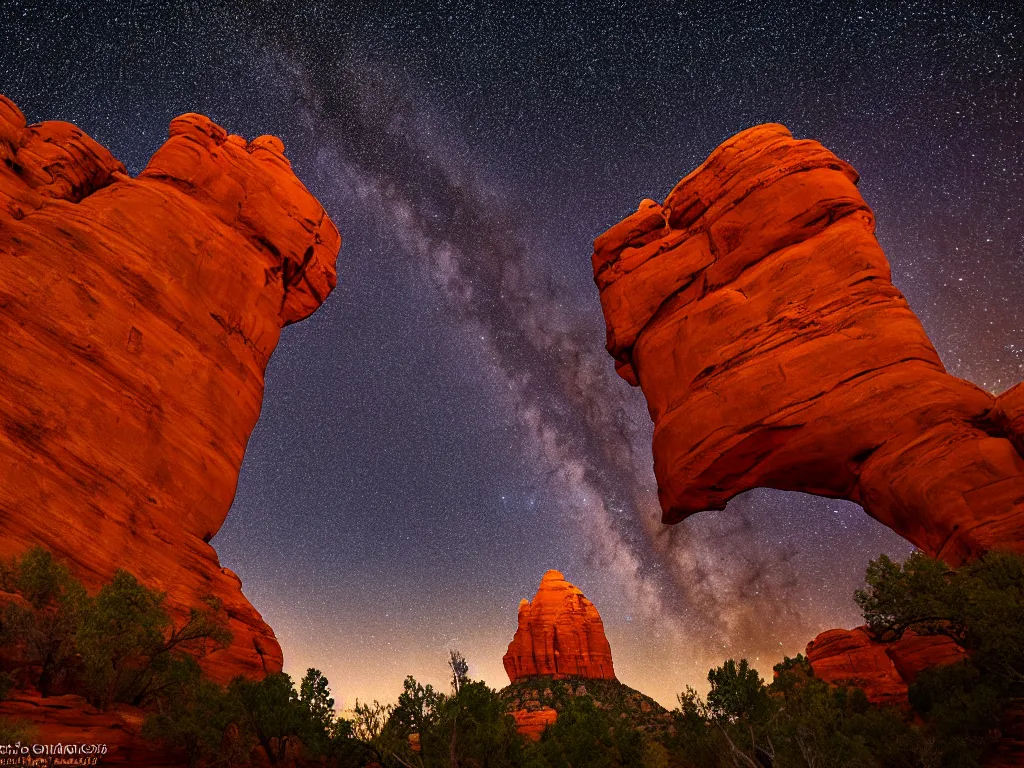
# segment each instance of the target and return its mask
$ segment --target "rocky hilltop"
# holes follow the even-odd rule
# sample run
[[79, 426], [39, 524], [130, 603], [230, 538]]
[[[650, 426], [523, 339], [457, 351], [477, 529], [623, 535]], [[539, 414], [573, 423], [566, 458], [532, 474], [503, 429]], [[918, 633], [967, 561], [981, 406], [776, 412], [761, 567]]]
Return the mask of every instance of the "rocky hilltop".
[[518, 627], [502, 661], [511, 682], [534, 676], [546, 676], [556, 679], [575, 677], [586, 679], [615, 679], [610, 646], [605, 635], [603, 623], [595, 606], [557, 570], [549, 570], [543, 576], [533, 601], [521, 600], [518, 613]]
[[172, 120], [168, 139], [137, 178], [130, 178], [119, 161], [75, 126], [57, 121], [29, 125], [14, 103], [0, 96], [0, 449], [0, 556], [9, 556], [41, 543], [68, 564], [87, 585], [96, 585], [121, 567], [168, 594], [168, 607], [182, 615], [207, 594], [223, 600], [234, 636], [233, 646], [207, 659], [214, 679], [279, 670], [283, 659], [273, 632], [243, 595], [238, 577], [220, 564], [210, 541], [222, 524], [231, 504], [245, 447], [261, 409], [265, 368], [283, 327], [310, 315], [335, 287], [339, 234], [319, 203], [293, 174], [280, 139], [265, 135], [250, 142], [193, 113]]
[[923, 327], [890, 279], [890, 267], [874, 235], [874, 215], [857, 190], [857, 171], [815, 141], [794, 139], [785, 127], [771, 123], [746, 130], [723, 143], [660, 203], [645, 199], [638, 211], [595, 239], [593, 265], [607, 327], [607, 347], [624, 379], [643, 389], [655, 427], [653, 453], [664, 522], [673, 523], [704, 510], [722, 510], [729, 499], [751, 488], [766, 487], [848, 499], [923, 550], [955, 565], [995, 546], [1024, 552], [1024, 386], [997, 397], [946, 372]]
[[556, 722], [559, 713], [575, 698], [590, 697], [597, 708], [609, 712], [615, 720], [624, 720], [639, 730], [654, 730], [668, 727], [671, 723], [670, 713], [655, 700], [617, 680], [571, 677], [556, 679], [549, 677], [533, 677], [520, 680], [503, 689], [500, 694], [514, 718], [519, 732], [537, 741], [547, 726]]
[[515, 720], [519, 731], [531, 739], [539, 739], [545, 728], [556, 721], [559, 713], [573, 698], [587, 696], [593, 699], [597, 707], [629, 720], [641, 729], [663, 724], [668, 713], [657, 702], [618, 681], [615, 676], [610, 646], [604, 632], [603, 622], [595, 606], [557, 570], [548, 570], [542, 578], [533, 601], [521, 600], [518, 614], [518, 627], [503, 659], [511, 684], [500, 692]]

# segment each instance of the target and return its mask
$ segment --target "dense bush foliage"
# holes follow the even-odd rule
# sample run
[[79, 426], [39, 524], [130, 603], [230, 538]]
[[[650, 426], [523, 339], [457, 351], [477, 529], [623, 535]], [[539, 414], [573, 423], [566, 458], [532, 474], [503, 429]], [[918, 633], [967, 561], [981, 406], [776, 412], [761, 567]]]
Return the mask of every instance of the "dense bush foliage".
[[868, 566], [865, 589], [855, 594], [870, 630], [883, 640], [898, 638], [908, 631], [926, 635], [941, 635], [952, 639], [969, 655], [967, 660], [959, 664], [927, 670], [910, 686], [910, 701], [916, 712], [923, 716], [941, 765], [953, 767], [974, 766], [997, 738], [1005, 711], [1012, 702], [1024, 700], [1024, 557], [1006, 552], [993, 552], [956, 570], [941, 562], [915, 552], [901, 565], [883, 555]]
[[351, 734], [369, 748], [375, 760], [384, 766], [403, 766], [407, 768], [446, 768], [453, 766], [492, 768], [513, 768], [524, 764], [525, 742], [516, 730], [514, 721], [497, 692], [480, 682], [468, 679], [468, 666], [460, 653], [452, 651], [448, 660], [452, 674], [450, 695], [435, 691], [430, 685], [424, 686], [410, 676], [406, 680], [396, 705], [388, 706], [375, 702], [370, 705], [357, 703]]
[[14, 673], [27, 677], [44, 698], [57, 690], [84, 694], [97, 708], [105, 709], [117, 701], [144, 707], [194, 673], [195, 659], [231, 641], [220, 604], [210, 597], [201, 608], [193, 609], [187, 622], [176, 626], [164, 608], [165, 595], [139, 583], [133, 575], [121, 570], [91, 598], [82, 585], [49, 552], [37, 547], [14, 559], [0, 564], [0, 587], [22, 599], [7, 603], [0, 614], [0, 633], [14, 650]]
[[6, 641], [19, 646], [25, 666], [36, 670], [35, 685], [44, 697], [49, 695], [53, 687], [63, 681], [77, 653], [77, 634], [88, 599], [82, 585], [73, 578], [66, 567], [57, 563], [49, 552], [37, 547], [28, 551], [20, 558], [0, 564], [0, 588], [21, 596], [25, 604], [9, 603], [0, 615]]
[[806, 660], [801, 657], [778, 664], [776, 679], [768, 686], [746, 662], [729, 661], [709, 673], [710, 691], [706, 700], [690, 689], [679, 697], [680, 706], [661, 728], [638, 729], [631, 720], [597, 704], [588, 694], [569, 699], [537, 744], [518, 739], [498, 693], [477, 682], [468, 682], [449, 697], [407, 678], [398, 706], [359, 705], [352, 733], [373, 748], [373, 759], [387, 768], [500, 768], [516, 766], [527, 768], [640, 768], [761, 766], [866, 766], [903, 767], [932, 765], [929, 743], [896, 713], [873, 709], [861, 692], [832, 688], [814, 677]]
[[679, 697], [675, 734], [668, 739], [671, 754], [680, 756], [680, 766], [789, 766], [798, 767], [835, 766], [894, 768], [932, 765], [930, 744], [895, 711], [873, 708], [860, 690], [832, 687], [815, 677], [806, 659], [799, 656], [774, 666], [775, 677], [769, 685], [743, 663], [729, 662], [709, 673], [711, 688], [705, 702], [691, 688]]
[[[11, 744], [30, 741], [33, 735], [33, 730], [29, 724], [6, 718], [0, 717], [0, 744]], [[13, 677], [8, 673], [0, 673], [0, 702], [4, 701], [13, 685]]]
[[245, 754], [235, 754], [235, 743], [225, 737], [232, 725], [239, 717], [235, 704], [221, 687], [202, 677], [197, 665], [189, 669], [174, 695], [158, 699], [156, 710], [144, 723], [143, 737], [162, 741], [168, 747], [184, 749], [190, 768], [200, 765], [202, 761], [216, 758], [224, 762], [241, 762]]

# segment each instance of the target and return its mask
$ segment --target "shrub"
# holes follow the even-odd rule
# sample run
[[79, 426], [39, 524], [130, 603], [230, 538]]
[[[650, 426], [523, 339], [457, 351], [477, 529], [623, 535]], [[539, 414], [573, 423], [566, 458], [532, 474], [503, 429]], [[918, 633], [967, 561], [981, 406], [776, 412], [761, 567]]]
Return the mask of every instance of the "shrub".
[[0, 745], [11, 745], [20, 742], [23, 744], [33, 743], [36, 738], [36, 729], [28, 722], [23, 720], [0, 717]]
[[967, 653], [968, 659], [961, 663], [927, 670], [909, 687], [910, 703], [923, 718], [942, 766], [973, 767], [996, 738], [1009, 700], [1024, 696], [1024, 557], [1013, 553], [992, 552], [956, 570], [921, 553], [913, 553], [902, 565], [883, 555], [868, 566], [865, 589], [855, 595], [871, 630], [882, 640], [898, 638], [907, 631], [949, 637]]
[[251, 732], [266, 755], [271, 765], [277, 765], [287, 757], [289, 745], [297, 741], [304, 724], [303, 712], [290, 676], [285, 673], [276, 673], [268, 676], [259, 682], [242, 677], [235, 678], [227, 689], [238, 705], [242, 727]]
[[190, 768], [196, 768], [202, 760], [219, 756], [230, 764], [232, 755], [224, 753], [221, 749], [229, 726], [239, 718], [235, 703], [222, 687], [203, 677], [194, 661], [189, 665], [182, 665], [183, 675], [173, 695], [161, 697], [156, 701], [156, 711], [148, 717], [142, 731], [144, 738], [161, 741], [170, 747], [184, 749]]
[[188, 620], [180, 628], [174, 625], [164, 607], [165, 594], [141, 585], [135, 577], [123, 570], [118, 570], [110, 583], [103, 586], [94, 598], [88, 599], [82, 612], [76, 645], [82, 657], [83, 677], [89, 698], [99, 709], [106, 709], [114, 700], [141, 706], [150, 703], [165, 690], [176, 685], [191, 659], [204, 656], [212, 647], [224, 647], [231, 640], [219, 602], [210, 597], [201, 609], [192, 609]]
[[5, 590], [15, 592], [24, 598], [28, 607], [13, 603], [6, 606], [1, 620], [9, 641], [20, 644], [26, 665], [40, 670], [33, 682], [43, 697], [49, 696], [54, 686], [62, 682], [74, 661], [77, 650], [76, 638], [80, 627], [82, 612], [87, 599], [85, 590], [65, 566], [57, 562], [50, 553], [40, 547], [32, 547], [21, 556], [0, 565], [0, 580]]

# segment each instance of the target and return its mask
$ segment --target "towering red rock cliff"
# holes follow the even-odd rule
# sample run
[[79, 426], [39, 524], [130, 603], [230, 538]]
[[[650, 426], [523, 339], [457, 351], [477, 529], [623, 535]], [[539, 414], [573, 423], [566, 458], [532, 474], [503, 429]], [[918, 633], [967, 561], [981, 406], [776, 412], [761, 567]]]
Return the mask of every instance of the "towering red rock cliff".
[[874, 216], [856, 189], [856, 171], [815, 141], [795, 140], [782, 125], [762, 125], [731, 137], [671, 192], [662, 205], [646, 199], [638, 211], [596, 239], [593, 266], [607, 325], [607, 347], [624, 379], [642, 388], [655, 426], [654, 461], [665, 522], [674, 523], [702, 510], [720, 510], [736, 494], [759, 486], [848, 499], [928, 553], [956, 563], [995, 546], [1024, 551], [1024, 390], [1021, 386], [996, 398], [970, 383], [947, 374], [918, 319], [890, 280], [889, 264], [874, 237]]
[[93, 586], [120, 567], [168, 593], [169, 606], [181, 614], [209, 593], [224, 601], [234, 636], [233, 646], [210, 659], [210, 671], [219, 679], [281, 668], [281, 652], [272, 631], [242, 594], [239, 578], [221, 565], [209, 541], [222, 524], [231, 504], [245, 446], [260, 411], [265, 368], [283, 326], [309, 316], [333, 289], [340, 237], [319, 203], [294, 176], [279, 139], [265, 135], [249, 143], [196, 114], [185, 115], [170, 122], [170, 137], [136, 179], [110, 153], [71, 124], [50, 122], [29, 126], [14, 104], [0, 96], [0, 439], [0, 555], [10, 555], [38, 543], [52, 550]]
[[523, 678], [542, 675], [560, 679], [567, 677], [615, 679], [610, 646], [605, 635], [603, 623], [595, 606], [557, 570], [549, 570], [543, 576], [533, 602], [521, 601], [518, 614], [518, 627], [503, 659], [505, 669], [513, 683]]

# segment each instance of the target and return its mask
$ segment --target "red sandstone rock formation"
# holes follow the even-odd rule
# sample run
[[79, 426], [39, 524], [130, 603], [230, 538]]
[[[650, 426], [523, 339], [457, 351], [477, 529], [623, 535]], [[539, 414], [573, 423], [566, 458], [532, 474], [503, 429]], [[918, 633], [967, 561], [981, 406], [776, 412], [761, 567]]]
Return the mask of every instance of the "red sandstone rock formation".
[[9, 556], [37, 543], [51, 549], [89, 585], [96, 585], [120, 566], [168, 593], [169, 606], [181, 615], [208, 593], [224, 601], [234, 644], [209, 659], [209, 671], [219, 680], [281, 668], [281, 651], [272, 631], [242, 594], [239, 578], [221, 565], [209, 541], [222, 524], [231, 504], [245, 446], [260, 411], [265, 367], [283, 326], [308, 317], [334, 288], [339, 235], [319, 203], [294, 176], [279, 139], [265, 135], [249, 143], [196, 114], [183, 115], [170, 123], [170, 137], [136, 179], [110, 153], [70, 123], [48, 122], [30, 126], [12, 102], [0, 96], [0, 439], [0, 555]]
[[543, 675], [559, 679], [571, 677], [615, 679], [610, 647], [604, 632], [603, 623], [595, 606], [557, 570], [549, 570], [543, 576], [533, 602], [521, 601], [518, 614], [518, 627], [502, 661], [512, 683], [526, 677]]
[[731, 137], [671, 192], [662, 205], [645, 199], [638, 211], [596, 239], [593, 266], [607, 325], [607, 347], [624, 379], [643, 388], [655, 426], [653, 450], [664, 522], [675, 523], [696, 512], [722, 509], [731, 497], [757, 486], [850, 499], [923, 550], [955, 564], [990, 548], [1024, 548], [1024, 386], [996, 398], [970, 383], [947, 374], [918, 319], [890, 280], [889, 264], [874, 237], [874, 216], [856, 189], [856, 171], [815, 141], [795, 140], [782, 125], [762, 125]]
[[545, 729], [557, 721], [557, 711], [549, 706], [534, 710], [517, 710], [511, 713], [515, 721], [517, 730], [520, 734], [533, 741], [539, 741]]
[[908, 706], [908, 687], [924, 669], [962, 661], [966, 654], [950, 639], [943, 636], [922, 636], [909, 631], [899, 640], [885, 644], [874, 640], [863, 627], [851, 630], [835, 629], [821, 633], [807, 645], [806, 655], [817, 677], [831, 684], [862, 688], [870, 702], [879, 705]]
[[33, 691], [17, 691], [7, 700], [0, 702], [0, 717], [29, 722], [35, 731], [34, 744], [54, 746], [60, 744], [86, 745], [91, 753], [86, 757], [96, 756], [100, 766], [123, 766], [127, 768], [180, 768], [188, 763], [182, 750], [169, 750], [163, 745], [143, 740], [140, 733], [147, 713], [136, 708], [121, 704], [114, 704], [109, 711], [102, 712], [89, 705], [82, 697], [70, 695], [43, 697]]

